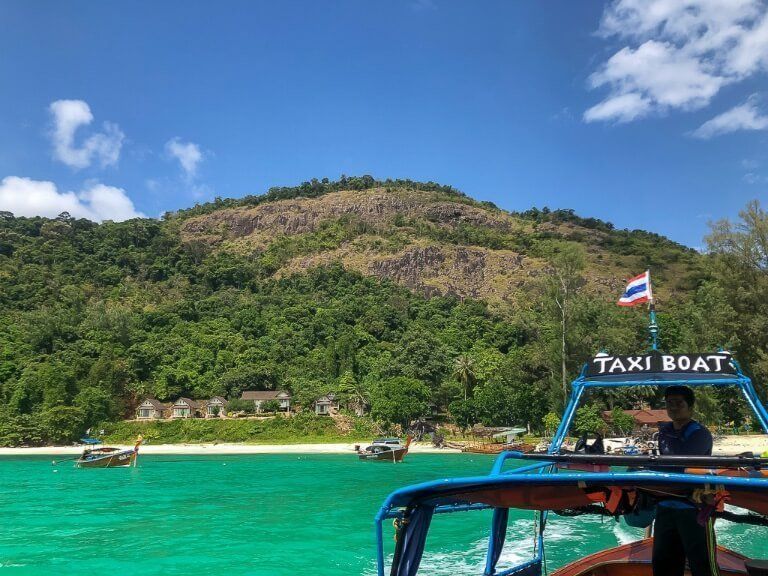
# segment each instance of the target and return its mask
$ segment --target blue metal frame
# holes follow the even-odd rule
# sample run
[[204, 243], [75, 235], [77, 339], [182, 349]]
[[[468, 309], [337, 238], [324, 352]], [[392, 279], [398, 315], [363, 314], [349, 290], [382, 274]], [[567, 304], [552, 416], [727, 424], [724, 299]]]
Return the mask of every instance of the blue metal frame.
[[757, 417], [764, 432], [768, 435], [768, 413], [760, 401], [757, 395], [750, 378], [743, 374], [738, 364], [733, 361], [738, 373], [734, 376], [727, 376], [708, 378], [701, 377], [694, 374], [688, 375], [660, 375], [655, 378], [651, 375], [641, 379], [632, 379], [616, 380], [612, 377], [594, 378], [585, 377], [586, 364], [580, 376], [572, 382], [572, 388], [571, 397], [560, 424], [548, 451], [553, 454], [559, 451], [571, 425], [577, 408], [584, 391], [589, 388], [608, 388], [638, 386], [662, 386], [683, 385], [691, 387], [713, 386], [718, 387], [733, 386], [740, 389], [750, 407]]
[[[692, 374], [650, 374], [634, 379], [630, 376], [620, 380], [615, 376], [586, 378], [586, 363], [579, 377], [573, 381], [571, 395], [560, 424], [547, 452], [553, 454], [559, 451], [575, 416], [576, 410], [586, 389], [599, 387], [660, 386], [684, 385], [692, 387], [711, 386], [721, 387], [732, 386], [739, 388], [758, 419], [764, 432], [768, 435], [768, 412], [760, 401], [749, 377], [743, 374], [737, 362], [732, 361], [737, 372], [735, 376], [721, 375], [709, 377]], [[519, 454], [515, 452], [502, 452], [496, 459], [489, 476], [447, 479], [419, 484], [401, 489], [390, 494], [375, 517], [375, 529], [377, 541], [377, 570], [379, 576], [385, 576], [383, 533], [382, 523], [385, 519], [402, 518], [407, 504], [404, 497], [422, 491], [439, 494], [464, 485], [470, 486], [508, 484], [512, 486], [540, 482], [542, 473], [550, 473], [556, 470], [553, 463], [549, 462], [531, 464], [507, 471], [503, 470], [505, 463]], [[757, 487], [768, 489], [768, 479], [738, 478], [701, 475], [697, 476], [675, 473], [642, 471], [627, 473], [558, 473], [555, 481], [567, 484], [575, 481], [586, 482], [613, 482], [645, 480], [686, 484], [712, 483], [726, 486]], [[543, 532], [540, 528], [534, 544], [535, 553], [532, 559], [508, 569], [491, 573], [486, 569], [485, 574], [491, 576], [506, 576], [540, 574], [544, 548]], [[436, 505], [434, 514], [490, 509], [489, 505], [455, 503]], [[542, 511], [539, 520], [539, 528], [545, 523], [549, 511]], [[491, 557], [492, 537], [486, 560]]]

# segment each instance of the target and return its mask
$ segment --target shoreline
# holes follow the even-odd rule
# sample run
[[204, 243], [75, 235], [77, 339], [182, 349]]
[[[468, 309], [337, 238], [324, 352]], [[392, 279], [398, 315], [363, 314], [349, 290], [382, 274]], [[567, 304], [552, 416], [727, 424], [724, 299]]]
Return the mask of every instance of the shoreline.
[[[266, 444], [222, 443], [147, 444], [140, 447], [140, 455], [247, 455], [270, 454], [353, 454], [355, 445], [366, 446], [366, 441], [345, 443]], [[746, 452], [761, 454], [768, 449], [768, 435], [745, 435], [741, 436], [726, 436], [715, 440], [713, 455], [734, 455]], [[0, 457], [75, 455], [82, 453], [84, 446], [8, 447], [0, 447]], [[437, 448], [427, 443], [413, 443], [410, 448], [411, 453], [456, 454], [462, 451], [454, 448]], [[109, 444], [127, 449], [133, 448], [133, 444]]]
[[[218, 455], [281, 454], [353, 454], [355, 445], [365, 446], [364, 441], [355, 443], [297, 444], [252, 444], [230, 443], [202, 443], [142, 445], [139, 451], [139, 455]], [[26, 447], [12, 448], [0, 447], [0, 457], [41, 455], [39, 456], [76, 455], [82, 453], [84, 446], [48, 446], [44, 447]], [[443, 448], [436, 448], [429, 444], [423, 444], [413, 443], [408, 450], [412, 453], [461, 453], [459, 449]], [[134, 445], [110, 444], [125, 449], [130, 449]]]

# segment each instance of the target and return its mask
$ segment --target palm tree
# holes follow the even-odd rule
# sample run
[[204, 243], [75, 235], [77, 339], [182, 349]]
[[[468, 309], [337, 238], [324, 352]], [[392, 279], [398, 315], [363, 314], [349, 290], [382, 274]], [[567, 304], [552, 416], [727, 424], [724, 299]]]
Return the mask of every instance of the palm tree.
[[465, 354], [462, 354], [455, 359], [453, 375], [463, 387], [464, 393], [464, 400], [466, 401], [476, 383], [476, 377], [474, 371], [474, 363], [473, 359]]

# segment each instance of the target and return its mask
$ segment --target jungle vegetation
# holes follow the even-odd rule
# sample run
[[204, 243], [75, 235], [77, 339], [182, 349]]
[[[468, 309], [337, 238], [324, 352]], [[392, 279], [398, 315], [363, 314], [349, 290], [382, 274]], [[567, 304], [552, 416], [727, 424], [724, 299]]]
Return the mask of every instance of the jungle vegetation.
[[[267, 195], [215, 202], [156, 219], [95, 223], [63, 214], [54, 219], [17, 217], [0, 212], [0, 445], [29, 445], [72, 441], [89, 427], [130, 417], [140, 399], [149, 394], [163, 400], [180, 396], [237, 398], [243, 390], [289, 389], [298, 405], [308, 406], [318, 397], [332, 391], [339, 399], [364, 398], [372, 417], [386, 425], [406, 426], [412, 420], [434, 412], [459, 425], [527, 425], [542, 434], [561, 410], [569, 382], [585, 359], [601, 349], [630, 354], [647, 348], [644, 309], [620, 309], [614, 301], [581, 288], [590, 272], [579, 240], [535, 237], [527, 240], [533, 251], [545, 243], [551, 268], [514, 309], [491, 309], [484, 301], [446, 296], [424, 297], [388, 281], [360, 275], [333, 263], [277, 279], [263, 257], [222, 251], [203, 252], [182, 242], [179, 229], [184, 218], [214, 210], [342, 189], [378, 185], [438, 191], [475, 203], [451, 187], [359, 177], [270, 190]], [[604, 248], [612, 253], [639, 255], [658, 268], [685, 261], [688, 290], [660, 309], [661, 347], [668, 352], [714, 350], [722, 345], [736, 354], [763, 394], [768, 368], [768, 218], [757, 202], [745, 207], [739, 221], [714, 223], [703, 255], [651, 233], [615, 230], [611, 224], [565, 211], [533, 210], [517, 214], [532, 221], [568, 222], [605, 233]], [[701, 397], [700, 412], [709, 423], [741, 422], [746, 412], [733, 395], [710, 390]], [[593, 403], [606, 411], [659, 400], [645, 388], [594, 395]], [[195, 425], [179, 426], [179, 437], [188, 438]]]

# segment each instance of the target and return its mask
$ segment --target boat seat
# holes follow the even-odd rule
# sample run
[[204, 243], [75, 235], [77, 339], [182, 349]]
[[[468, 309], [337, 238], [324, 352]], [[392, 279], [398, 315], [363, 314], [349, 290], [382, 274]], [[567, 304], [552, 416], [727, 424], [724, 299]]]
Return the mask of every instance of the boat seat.
[[745, 562], [745, 567], [749, 576], [768, 576], [768, 560], [747, 559]]

